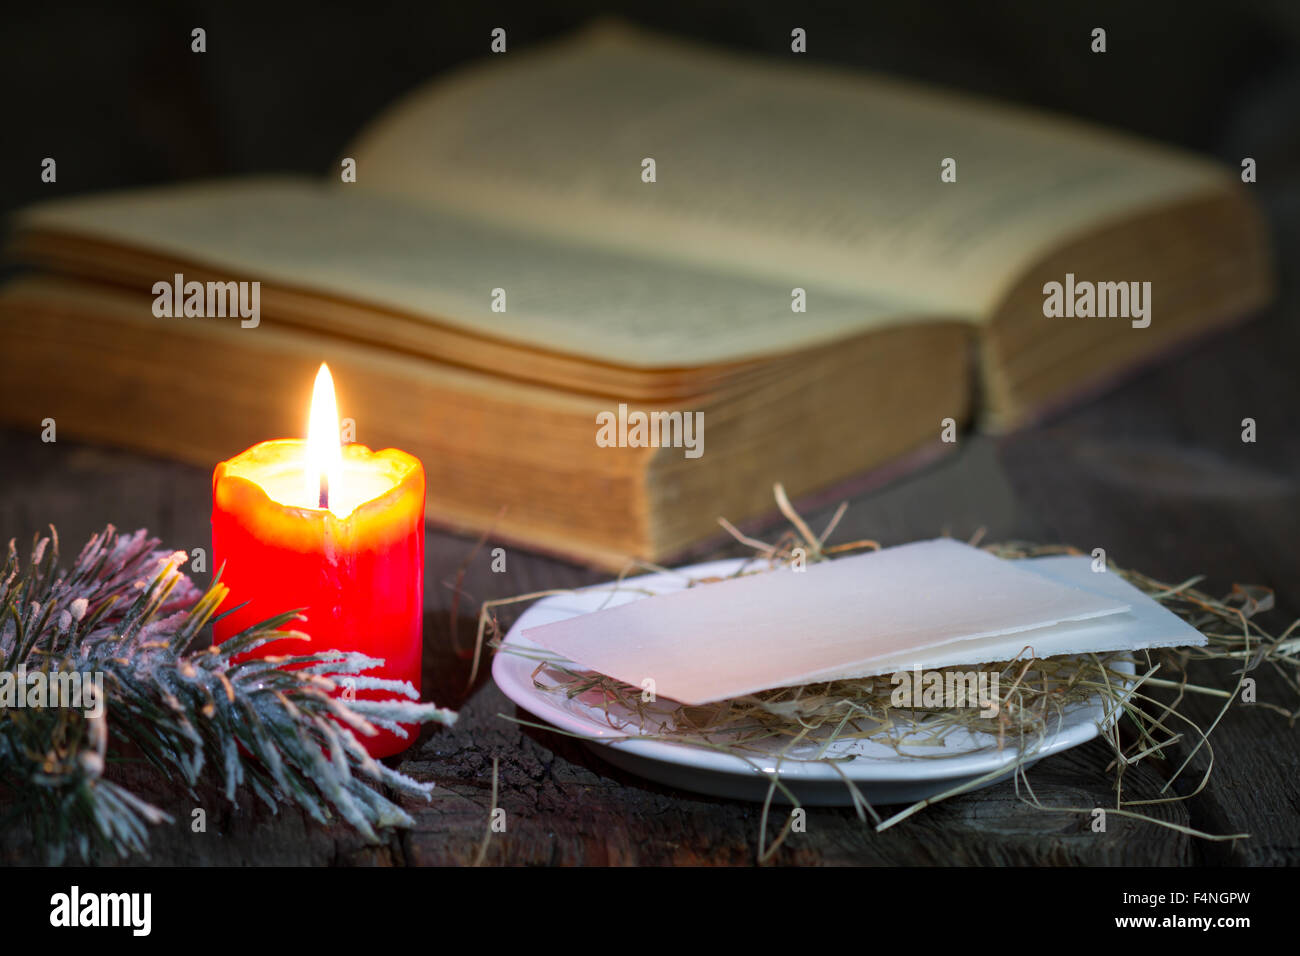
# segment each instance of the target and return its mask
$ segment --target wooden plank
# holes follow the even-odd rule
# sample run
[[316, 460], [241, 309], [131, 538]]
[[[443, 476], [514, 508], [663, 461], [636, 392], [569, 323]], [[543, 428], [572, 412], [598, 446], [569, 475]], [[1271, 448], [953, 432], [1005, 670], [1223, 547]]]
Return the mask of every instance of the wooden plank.
[[[855, 500], [835, 539], [870, 537], [888, 545], [947, 532], [966, 539], [983, 527], [985, 541], [1014, 538], [1105, 548], [1112, 559], [1171, 581], [1206, 572], [1211, 590], [1227, 591], [1234, 581], [1269, 584], [1279, 591], [1278, 622], [1296, 615], [1300, 562], [1295, 544], [1300, 500], [1300, 431], [1295, 425], [1297, 334], [1280, 315], [1220, 339], [1070, 415], [1000, 440], [969, 436], [956, 454], [915, 476]], [[498, 716], [526, 718], [481, 673], [474, 687], [466, 686], [478, 601], [526, 592], [596, 583], [603, 574], [509, 548], [504, 574], [491, 571], [491, 541], [465, 566], [459, 614], [452, 628], [452, 585], [475, 542], [430, 530], [427, 555], [425, 696], [462, 711], [456, 728], [431, 730], [400, 760], [401, 769], [437, 784], [431, 802], [405, 801], [417, 826], [370, 848], [344, 827], [319, 828], [294, 810], [273, 816], [244, 797], [237, 813], [209, 793], [209, 833], [196, 837], [185, 825], [196, 801], [165, 786], [146, 790], [179, 821], [155, 832], [151, 859], [158, 863], [463, 864], [475, 860], [489, 820], [492, 758], [498, 757], [507, 831], [491, 837], [483, 860], [490, 864], [750, 864], [756, 859], [759, 806], [675, 792], [613, 769], [576, 741]], [[807, 833], [791, 835], [774, 860], [786, 864], [1188, 864], [1200, 862], [1296, 864], [1300, 853], [1300, 740], [1283, 719], [1257, 708], [1234, 706], [1215, 732], [1216, 774], [1202, 794], [1156, 809], [1166, 821], [1219, 832], [1250, 831], [1251, 841], [1211, 844], [1166, 829], [1109, 816], [1105, 833], [1093, 833], [1087, 814], [1045, 813], [1026, 806], [1008, 783], [932, 807], [881, 835], [843, 809], [809, 809]], [[53, 521], [70, 550], [110, 519], [123, 530], [145, 525], [178, 548], [207, 547], [210, 476], [199, 469], [70, 442], [42, 443], [36, 427], [0, 432], [0, 537], [28, 536]], [[1028, 773], [1039, 799], [1051, 806], [1109, 806], [1108, 748], [1097, 742], [1043, 762]], [[1155, 789], [1177, 765], [1172, 761], [1131, 770], [1126, 787]], [[0, 860], [41, 860], [39, 850], [11, 831], [0, 838]], [[1196, 673], [1198, 679], [1230, 687], [1231, 669], [1215, 665]], [[1240, 419], [1257, 417], [1260, 439], [1254, 446], [1240, 442]], [[1261, 676], [1261, 699], [1286, 700], [1281, 682]], [[1188, 708], [1204, 724], [1215, 716], [1214, 702], [1193, 701]], [[816, 529], [830, 519], [828, 508], [807, 517]], [[739, 546], [719, 549], [715, 556], [741, 553]]]

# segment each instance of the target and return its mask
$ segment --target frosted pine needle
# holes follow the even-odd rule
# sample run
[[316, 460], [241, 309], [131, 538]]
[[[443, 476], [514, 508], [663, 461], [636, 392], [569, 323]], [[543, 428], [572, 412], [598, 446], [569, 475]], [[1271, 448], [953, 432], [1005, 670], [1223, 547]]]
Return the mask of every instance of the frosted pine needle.
[[[421, 702], [410, 684], [364, 675], [380, 662], [359, 654], [330, 651], [237, 662], [233, 658], [276, 639], [307, 636], [288, 629], [300, 616], [291, 610], [243, 631], [220, 646], [206, 646], [200, 634], [228, 593], [218, 580], [203, 594], [180, 570], [186, 553], [161, 551], [143, 530], [122, 537], [111, 525], [87, 543], [69, 570], [60, 569], [57, 533], [37, 539], [25, 566], [12, 540], [0, 576], [0, 672], [103, 675], [104, 713], [59, 706], [0, 707], [0, 802], [9, 813], [5, 825], [29, 830], [55, 863], [72, 853], [88, 860], [99, 847], [124, 855], [146, 851], [149, 828], [172, 817], [111, 777], [112, 764], [128, 756], [141, 757], [160, 775], [191, 789], [205, 779], [216, 783], [232, 803], [243, 786], [273, 809], [295, 804], [322, 824], [340, 817], [373, 842], [382, 828], [411, 825], [411, 818], [379, 788], [427, 799], [433, 784], [420, 783], [371, 758], [347, 726], [365, 737], [381, 727], [404, 733], [399, 724], [454, 723], [454, 712]], [[348, 701], [332, 696], [336, 679], [351, 674], [360, 687], [389, 692], [386, 700]]]

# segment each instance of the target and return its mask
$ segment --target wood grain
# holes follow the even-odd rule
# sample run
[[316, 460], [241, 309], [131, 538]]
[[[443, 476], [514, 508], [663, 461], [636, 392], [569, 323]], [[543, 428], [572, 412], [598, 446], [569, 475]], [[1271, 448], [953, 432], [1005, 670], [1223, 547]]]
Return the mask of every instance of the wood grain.
[[[836, 538], [872, 537], [888, 545], [945, 532], [965, 539], [983, 527], [986, 541], [1013, 538], [1105, 548], [1114, 561], [1172, 581], [1204, 572], [1208, 590], [1226, 593], [1234, 582], [1260, 583], [1277, 589], [1276, 624], [1300, 614], [1300, 554], [1296, 546], [1300, 509], [1300, 354], [1296, 326], [1284, 310], [1220, 337], [1078, 410], [999, 440], [969, 435], [958, 452], [921, 473], [855, 500]], [[451, 583], [475, 542], [430, 529], [426, 573], [426, 696], [462, 711], [457, 727], [429, 731], [400, 760], [401, 769], [437, 784], [430, 802], [406, 801], [417, 825], [371, 848], [343, 826], [318, 827], [293, 810], [274, 815], [246, 798], [229, 807], [218, 795], [149, 790], [178, 822], [154, 832], [150, 862], [168, 864], [457, 865], [474, 861], [488, 825], [493, 757], [498, 757], [507, 831], [491, 837], [484, 857], [486, 864], [744, 865], [754, 863], [760, 815], [756, 805], [675, 792], [617, 771], [572, 740], [507, 720], [524, 716], [483, 676], [469, 689], [466, 651], [472, 642], [477, 601], [546, 588], [579, 586], [601, 580], [597, 572], [511, 549], [505, 573], [491, 573], [488, 547], [466, 567], [459, 615], [453, 625]], [[1216, 832], [1249, 832], [1251, 839], [1217, 844], [1111, 815], [1105, 833], [1093, 833], [1088, 816], [1037, 811], [1023, 803], [1010, 783], [953, 799], [878, 835], [847, 810], [811, 808], [806, 833], [792, 835], [774, 857], [776, 863], [805, 865], [1140, 864], [1183, 866], [1199, 863], [1300, 864], [1300, 735], [1284, 719], [1258, 708], [1234, 704], [1213, 735], [1216, 766], [1209, 786], [1188, 800], [1155, 808], [1168, 821]], [[207, 547], [210, 475], [194, 468], [70, 442], [42, 443], [35, 421], [29, 429], [0, 432], [0, 536], [26, 538], [53, 522], [69, 547], [110, 521], [125, 529], [146, 526], [177, 548]], [[1109, 806], [1108, 749], [1098, 741], [1044, 761], [1028, 773], [1036, 794], [1048, 806]], [[11, 863], [43, 859], [22, 833], [0, 834], [0, 858]], [[1175, 765], [1150, 763], [1129, 772], [1129, 788], [1155, 788]], [[1260, 674], [1259, 699], [1297, 704], [1278, 679]], [[1207, 665], [1193, 673], [1198, 680], [1229, 686], [1236, 681], [1229, 668]], [[209, 811], [208, 833], [191, 834], [187, 821], [197, 805]], [[1187, 706], [1203, 725], [1213, 719], [1218, 705], [1198, 699]], [[1240, 441], [1243, 417], [1258, 420], [1258, 442]], [[1195, 763], [1177, 787], [1187, 794], [1200, 774]], [[831, 516], [828, 509], [809, 518], [819, 528]]]

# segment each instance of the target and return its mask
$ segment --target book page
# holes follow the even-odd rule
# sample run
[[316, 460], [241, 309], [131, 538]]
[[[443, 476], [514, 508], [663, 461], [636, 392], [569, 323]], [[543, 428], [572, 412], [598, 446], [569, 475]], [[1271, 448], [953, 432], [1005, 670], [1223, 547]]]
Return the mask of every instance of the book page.
[[[1090, 127], [940, 91], [813, 65], [796, 56], [749, 59], [607, 25], [552, 46], [491, 57], [450, 79], [436, 81], [400, 101], [359, 137], [346, 153], [357, 160], [358, 186], [464, 209], [480, 216], [654, 256], [712, 264], [742, 273], [782, 277], [790, 286], [872, 293], [919, 303], [930, 312], [980, 318], [1012, 279], [1047, 247], [1107, 220], [1204, 190], [1222, 189], [1231, 178], [1211, 163]], [[940, 181], [943, 160], [956, 160], [956, 182]], [[655, 160], [655, 182], [643, 182], [643, 160]]]
[[[867, 294], [820, 292], [806, 314], [792, 313], [790, 287], [768, 279], [745, 278], [688, 265], [524, 235], [452, 212], [422, 207], [360, 190], [334, 190], [310, 180], [271, 178], [138, 190], [40, 204], [21, 215], [19, 226], [107, 240], [210, 268], [227, 279], [273, 283], [391, 309], [479, 334], [634, 368], [681, 368], [753, 358], [834, 341], [856, 332], [909, 319], [907, 305]], [[377, 316], [373, 341], [384, 342], [382, 316]], [[170, 272], [156, 280], [172, 283]]]

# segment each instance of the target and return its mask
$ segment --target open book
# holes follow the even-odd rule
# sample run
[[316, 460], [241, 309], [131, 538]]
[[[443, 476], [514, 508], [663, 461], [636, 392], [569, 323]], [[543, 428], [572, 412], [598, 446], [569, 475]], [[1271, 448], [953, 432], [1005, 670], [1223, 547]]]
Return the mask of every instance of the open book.
[[[740, 522], [768, 512], [773, 480], [804, 496], [935, 448], [948, 420], [1008, 428], [1136, 367], [1176, 342], [1249, 313], [1267, 301], [1272, 283], [1264, 229], [1235, 174], [1200, 159], [1071, 122], [790, 59], [752, 60], [604, 24], [547, 48], [498, 56], [412, 93], [374, 121], [344, 153], [356, 182], [276, 177], [141, 190], [43, 203], [19, 216], [9, 250], [44, 271], [0, 290], [0, 416], [31, 425], [53, 415], [62, 430], [210, 465], [261, 439], [300, 434], [312, 369], [329, 360], [359, 442], [402, 447], [425, 460], [431, 518], [604, 564], [672, 556], [716, 532], [719, 514]], [[168, 314], [157, 298], [178, 274], [188, 283], [260, 282], [256, 319]], [[638, 433], [635, 416], [666, 414]]]

